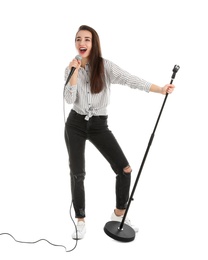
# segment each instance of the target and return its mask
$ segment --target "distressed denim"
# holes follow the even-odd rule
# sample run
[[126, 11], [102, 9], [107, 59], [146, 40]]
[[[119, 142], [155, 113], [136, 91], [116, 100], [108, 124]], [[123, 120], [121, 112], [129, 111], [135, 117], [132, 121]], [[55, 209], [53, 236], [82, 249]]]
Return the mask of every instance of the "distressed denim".
[[[119, 209], [125, 209], [127, 205], [129, 197], [129, 193], [131, 178], [131, 173], [125, 173], [124, 170], [129, 164], [121, 148], [113, 134], [108, 127], [108, 116], [92, 116], [89, 120], [85, 120], [85, 115], [81, 115], [77, 113], [72, 109], [67, 119], [65, 126], [65, 140], [69, 157], [69, 163], [71, 182], [71, 188], [72, 200], [76, 218], [83, 218], [86, 216], [85, 211], [85, 193], [84, 182], [86, 173], [85, 170], [85, 147], [87, 139], [96, 147], [109, 163], [116, 175], [116, 184], [115, 188], [116, 198], [116, 207]], [[99, 180], [96, 185], [100, 185]]]

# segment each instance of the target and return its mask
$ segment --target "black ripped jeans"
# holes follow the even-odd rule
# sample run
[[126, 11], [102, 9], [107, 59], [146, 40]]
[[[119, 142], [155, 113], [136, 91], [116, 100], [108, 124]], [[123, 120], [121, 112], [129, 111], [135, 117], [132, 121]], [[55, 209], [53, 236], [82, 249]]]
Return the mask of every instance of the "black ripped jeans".
[[129, 164], [123, 152], [114, 136], [108, 127], [107, 120], [107, 116], [93, 116], [88, 121], [84, 119], [86, 117], [77, 113], [73, 110], [70, 111], [65, 127], [65, 139], [69, 157], [69, 162], [71, 181], [71, 186], [72, 200], [76, 218], [85, 218], [85, 196], [84, 181], [86, 172], [85, 171], [85, 146], [86, 140], [89, 140], [101, 153], [104, 156], [111, 166], [116, 175], [116, 207], [119, 209], [125, 209], [129, 198], [129, 193], [131, 177], [131, 173], [125, 173], [123, 169], [129, 165]]

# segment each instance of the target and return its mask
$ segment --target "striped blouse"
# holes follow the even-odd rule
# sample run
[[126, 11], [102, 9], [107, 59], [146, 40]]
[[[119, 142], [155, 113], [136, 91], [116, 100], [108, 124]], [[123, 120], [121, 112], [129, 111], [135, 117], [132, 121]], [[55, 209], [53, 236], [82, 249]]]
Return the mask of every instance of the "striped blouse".
[[[115, 64], [108, 60], [103, 59], [105, 72], [106, 86], [101, 92], [96, 94], [92, 94], [90, 90], [89, 67], [87, 63], [85, 68], [80, 67], [78, 74], [77, 85], [71, 86], [69, 82], [64, 89], [64, 97], [67, 103], [73, 104], [73, 110], [82, 115], [86, 115], [85, 119], [88, 120], [92, 116], [107, 115], [107, 107], [110, 102], [110, 88], [111, 84], [115, 84], [126, 85], [132, 88], [142, 90], [149, 92], [152, 84], [136, 76], [132, 75], [125, 71]], [[65, 68], [65, 81], [70, 73], [69, 67]]]

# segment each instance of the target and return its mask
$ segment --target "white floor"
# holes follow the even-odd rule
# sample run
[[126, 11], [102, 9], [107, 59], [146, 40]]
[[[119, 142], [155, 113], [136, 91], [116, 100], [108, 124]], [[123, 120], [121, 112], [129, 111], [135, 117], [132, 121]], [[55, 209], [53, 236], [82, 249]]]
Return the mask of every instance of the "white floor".
[[[195, 192], [198, 184], [187, 179], [186, 182], [181, 176], [181, 184], [179, 177], [176, 172], [176, 176], [162, 178], [160, 173], [156, 179], [151, 173], [153, 180], [144, 174], [141, 178], [129, 210], [128, 216], [134, 224], [138, 225], [139, 231], [133, 241], [125, 243], [110, 238], [103, 230], [104, 226], [110, 219], [114, 203], [114, 190], [112, 179], [109, 174], [105, 182], [103, 177], [99, 177], [103, 184], [100, 188], [96, 184], [89, 186], [90, 182], [93, 182], [93, 177], [89, 176], [86, 181], [87, 191], [87, 217], [86, 219], [87, 231], [85, 238], [79, 241], [76, 247], [73, 251], [66, 253], [64, 248], [60, 247], [55, 247], [43, 241], [33, 245], [23, 244], [16, 243], [10, 236], [0, 236], [0, 259], [9, 260], [17, 258], [26, 259], [75, 259], [88, 258], [92, 259], [103, 258], [117, 258], [122, 259], [135, 258], [144, 260], [155, 259], [168, 260], [177, 259], [195, 259], [206, 260], [208, 256], [207, 247], [207, 233], [208, 231], [206, 201], [206, 190], [200, 189]], [[8, 201], [2, 205], [1, 210], [0, 232], [10, 232], [17, 240], [28, 241], [36, 241], [42, 238], [49, 240], [52, 244], [62, 244], [69, 250], [73, 249], [75, 245], [75, 241], [70, 238], [74, 228], [68, 212], [68, 191], [54, 190], [49, 186], [47, 191], [39, 190], [34, 197], [30, 195], [22, 196], [22, 200], [17, 201], [15, 195], [4, 199]], [[57, 185], [52, 183], [53, 188]], [[170, 175], [174, 174], [170, 170]], [[172, 185], [168, 186], [171, 181]], [[202, 184], [202, 188], [206, 186]], [[103, 168], [105, 171], [105, 164]]]

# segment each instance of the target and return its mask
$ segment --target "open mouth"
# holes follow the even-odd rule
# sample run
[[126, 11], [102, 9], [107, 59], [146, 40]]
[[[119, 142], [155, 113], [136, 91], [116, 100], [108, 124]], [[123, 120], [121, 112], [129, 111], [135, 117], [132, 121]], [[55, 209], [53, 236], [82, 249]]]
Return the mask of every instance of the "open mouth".
[[86, 52], [87, 50], [88, 49], [82, 47], [78, 50], [80, 50], [80, 54], [81, 52], [82, 54]]

